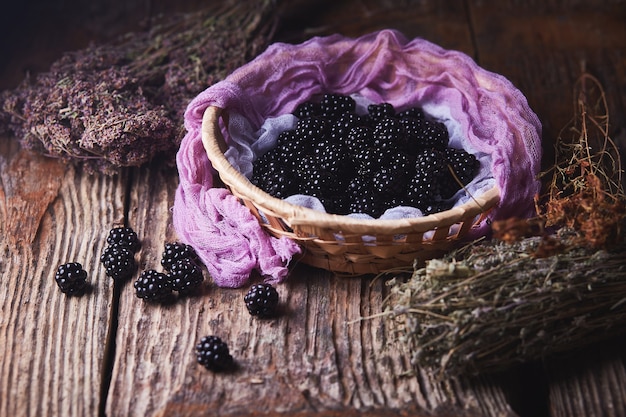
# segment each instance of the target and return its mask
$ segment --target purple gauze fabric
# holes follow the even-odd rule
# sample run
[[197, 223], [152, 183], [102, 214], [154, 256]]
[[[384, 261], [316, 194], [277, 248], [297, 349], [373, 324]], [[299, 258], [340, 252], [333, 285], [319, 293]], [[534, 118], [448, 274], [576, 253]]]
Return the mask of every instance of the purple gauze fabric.
[[[526, 98], [504, 77], [481, 68], [469, 57], [461, 52], [446, 50], [423, 39], [408, 40], [397, 31], [384, 30], [353, 39], [337, 35], [315, 38], [298, 45], [275, 43], [254, 60], [236, 70], [224, 80], [203, 91], [190, 104], [185, 115], [186, 135], [177, 156], [180, 180], [173, 211], [174, 225], [181, 239], [196, 249], [218, 285], [235, 287], [245, 284], [251, 266], [259, 268], [263, 274], [279, 271], [276, 280], [284, 279], [286, 272], [279, 264], [285, 265], [297, 250], [295, 244], [267, 236], [261, 240], [257, 226], [250, 225], [253, 239], [241, 233], [240, 212], [219, 210], [220, 206], [235, 198], [213, 188], [213, 171], [202, 146], [200, 132], [203, 113], [208, 106], [216, 106], [241, 115], [257, 130], [265, 119], [291, 112], [300, 103], [324, 92], [347, 94], [357, 93], [375, 102], [388, 102], [398, 109], [430, 103], [449, 107], [451, 116], [459, 125], [468, 144], [473, 150], [491, 155], [491, 170], [500, 190], [501, 202], [490, 214], [493, 221], [513, 216], [526, 217], [534, 214], [533, 197], [539, 192], [540, 184], [536, 177], [540, 169], [541, 147], [540, 138], [541, 126], [537, 117], [528, 106]], [[259, 259], [260, 252], [273, 254], [271, 268], [264, 271]], [[473, 231], [474, 235], [487, 234], [488, 224], [484, 221], [481, 227]], [[224, 254], [210, 252], [229, 246], [235, 248]], [[223, 126], [224, 137], [229, 140], [227, 128]], [[224, 222], [235, 227], [224, 229]], [[223, 213], [215, 217], [215, 209]]]

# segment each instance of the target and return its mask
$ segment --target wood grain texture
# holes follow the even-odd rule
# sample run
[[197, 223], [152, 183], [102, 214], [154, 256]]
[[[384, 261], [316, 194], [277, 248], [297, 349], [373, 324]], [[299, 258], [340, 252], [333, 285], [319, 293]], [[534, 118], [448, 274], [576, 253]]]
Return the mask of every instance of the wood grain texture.
[[[393, 325], [381, 318], [358, 320], [380, 312], [387, 292], [382, 280], [367, 278], [346, 279], [303, 265], [295, 265], [288, 281], [278, 286], [283, 313], [275, 321], [250, 318], [242, 301], [246, 289], [218, 289], [205, 271], [206, 282], [200, 294], [163, 305], [146, 303], [135, 297], [131, 281], [114, 287], [98, 261], [111, 225], [126, 223], [137, 231], [144, 244], [137, 257], [141, 269], [158, 269], [164, 242], [176, 240], [170, 214], [177, 182], [176, 170], [156, 164], [126, 171], [115, 177], [90, 176], [77, 169], [19, 149], [14, 141], [0, 137], [0, 376], [0, 416], [280, 416], [321, 417], [344, 416], [623, 416], [626, 395], [625, 342], [622, 338], [586, 350], [515, 368], [497, 375], [441, 380], [425, 369], [413, 369], [403, 346], [389, 344]], [[622, 0], [597, 1], [555, 0], [462, 1], [384, 0], [317, 1], [299, 0], [285, 3], [277, 39], [298, 43], [314, 36], [340, 32], [353, 37], [381, 28], [396, 28], [409, 37], [424, 37], [446, 48], [460, 50], [475, 58], [481, 66], [504, 75], [524, 92], [543, 123], [546, 148], [572, 113], [571, 88], [583, 61], [606, 87], [613, 130], [623, 133], [626, 126], [626, 3]], [[90, 39], [104, 39], [160, 11], [197, 9], [203, 2], [188, 0], [175, 4], [160, 0], [121, 3], [103, 0], [89, 6], [104, 14], [89, 14], [84, 5], [54, 18], [54, 7], [22, 28], [37, 34], [37, 21], [46, 37], [22, 38], [8, 65], [0, 65], [0, 87], [13, 84], [25, 71], [45, 68], [63, 50], [79, 47]], [[228, 343], [239, 368], [231, 374], [213, 374], [196, 364], [193, 349], [200, 336], [216, 333]], [[82, 298], [66, 298], [52, 279], [57, 264], [74, 260], [81, 262], [89, 274], [92, 290]]]
[[[29, 167], [29, 171], [14, 171], [3, 169], [3, 174], [11, 174], [13, 181], [2, 181], [2, 213], [9, 213], [2, 221], [0, 270], [3, 278], [0, 282], [0, 379], [0, 416], [96, 415], [100, 406], [99, 396], [102, 376], [106, 373], [104, 363], [112, 292], [109, 280], [100, 267], [99, 258], [110, 224], [123, 218], [124, 187], [121, 178], [103, 178], [84, 175], [72, 168], [53, 169], [51, 165], [56, 163], [18, 150], [8, 166], [23, 164]], [[89, 290], [84, 297], [68, 297], [59, 290], [54, 280], [54, 274], [59, 263], [79, 261], [88, 272]], [[37, 182], [27, 176], [32, 173], [39, 173]]]

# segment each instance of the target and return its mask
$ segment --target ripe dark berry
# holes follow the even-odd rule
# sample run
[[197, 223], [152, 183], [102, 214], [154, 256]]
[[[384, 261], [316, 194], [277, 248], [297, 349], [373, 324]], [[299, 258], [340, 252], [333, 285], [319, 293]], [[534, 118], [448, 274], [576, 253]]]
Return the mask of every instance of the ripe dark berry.
[[467, 185], [474, 177], [480, 165], [476, 157], [468, 152], [462, 149], [446, 148], [444, 152], [445, 157], [457, 177], [463, 185]]
[[100, 259], [105, 268], [106, 275], [116, 280], [123, 280], [131, 277], [136, 272], [136, 265], [134, 257], [134, 252], [127, 246], [119, 243], [108, 246], [103, 252]]
[[334, 119], [345, 113], [349, 113], [354, 112], [356, 104], [353, 98], [347, 95], [335, 94], [325, 94], [320, 103], [323, 118], [324, 117]]
[[396, 113], [394, 107], [389, 103], [382, 103], [378, 104], [370, 104], [368, 107], [368, 113], [372, 120], [377, 121], [382, 119], [386, 117], [395, 117]]
[[319, 104], [311, 101], [307, 101], [298, 105], [292, 114], [298, 118], [305, 118], [317, 116], [321, 116], [321, 109]]
[[216, 336], [210, 335], [202, 338], [196, 346], [196, 354], [197, 362], [204, 366], [207, 369], [216, 372], [225, 371], [233, 368], [234, 364], [233, 358], [229, 352], [228, 345]]
[[180, 259], [171, 266], [169, 274], [168, 274], [172, 289], [181, 293], [189, 293], [200, 286], [204, 279], [202, 272], [199, 266], [189, 259]]
[[187, 259], [198, 265], [200, 262], [197, 253], [192, 246], [179, 242], [167, 242], [164, 246], [164, 250], [162, 254], [161, 264], [165, 270], [170, 271], [173, 265], [180, 260]]
[[449, 134], [445, 125], [439, 122], [425, 120], [422, 124], [422, 130], [418, 133], [417, 140], [420, 145], [424, 148], [434, 148], [442, 150], [448, 146], [449, 142]]
[[136, 233], [132, 228], [128, 227], [116, 227], [111, 229], [107, 238], [107, 242], [109, 245], [118, 244], [125, 245], [129, 247], [133, 253], [138, 251], [140, 247], [140, 242]]
[[414, 119], [421, 120], [425, 118], [425, 117], [424, 113], [422, 109], [418, 107], [413, 107], [402, 111], [397, 114], [397, 117], [401, 119]]
[[147, 270], [142, 272], [137, 280], [135, 281], [134, 286], [137, 297], [150, 301], [163, 301], [172, 295], [172, 287], [167, 275], [154, 270]]
[[61, 291], [66, 294], [71, 295], [77, 295], [82, 293], [87, 286], [86, 277], [87, 279], [87, 272], [83, 269], [81, 264], [76, 262], [72, 262], [70, 263], [63, 264], [58, 267], [55, 276], [55, 280]]
[[263, 283], [253, 285], [244, 297], [245, 304], [248, 310], [251, 315], [266, 318], [275, 315], [279, 300], [279, 296], [277, 290], [270, 284]]

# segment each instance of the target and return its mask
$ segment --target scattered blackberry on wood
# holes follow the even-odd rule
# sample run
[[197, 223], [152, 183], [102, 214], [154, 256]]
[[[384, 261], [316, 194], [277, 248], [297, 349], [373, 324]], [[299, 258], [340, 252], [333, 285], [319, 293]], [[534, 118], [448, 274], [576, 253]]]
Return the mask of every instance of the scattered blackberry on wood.
[[66, 294], [71, 295], [78, 295], [84, 292], [87, 286], [86, 277], [87, 279], [87, 273], [83, 268], [81, 264], [76, 262], [61, 264], [57, 270], [55, 276], [55, 280], [61, 291]]
[[270, 284], [263, 283], [261, 284], [256, 284], [251, 287], [244, 297], [244, 301], [248, 310], [251, 315], [266, 318], [275, 316], [279, 300], [279, 296], [277, 290]]
[[128, 227], [115, 227], [109, 231], [109, 234], [107, 238], [107, 242], [109, 245], [118, 244], [128, 246], [133, 253], [137, 252], [141, 246], [138, 237], [136, 233], [132, 228]]
[[210, 335], [202, 338], [196, 346], [196, 354], [197, 362], [202, 365], [207, 369], [215, 372], [226, 371], [232, 369], [234, 365], [234, 361], [229, 351], [228, 345], [217, 336]]
[[131, 277], [136, 272], [136, 264], [133, 251], [127, 245], [115, 243], [105, 248], [100, 258], [101, 262], [105, 266], [106, 275], [116, 280], [123, 280]]
[[187, 259], [196, 264], [200, 263], [197, 253], [192, 246], [179, 242], [167, 242], [164, 246], [164, 250], [162, 254], [161, 264], [166, 271], [171, 271], [173, 265], [180, 260]]
[[138, 279], [134, 282], [134, 286], [137, 297], [150, 301], [163, 301], [170, 297], [172, 293], [172, 287], [169, 279], [166, 274], [153, 270], [145, 270], [140, 275]]
[[184, 258], [177, 261], [171, 266], [168, 274], [172, 289], [181, 293], [188, 293], [200, 286], [204, 279], [201, 268], [195, 263], [188, 258]]

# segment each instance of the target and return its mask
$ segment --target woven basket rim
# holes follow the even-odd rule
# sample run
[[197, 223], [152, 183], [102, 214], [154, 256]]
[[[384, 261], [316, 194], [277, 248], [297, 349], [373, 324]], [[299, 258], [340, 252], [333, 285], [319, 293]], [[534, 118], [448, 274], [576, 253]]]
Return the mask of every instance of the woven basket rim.
[[496, 205], [500, 200], [499, 188], [495, 186], [464, 204], [445, 211], [424, 216], [404, 219], [359, 219], [342, 215], [327, 213], [289, 203], [285, 201], [274, 197], [254, 185], [229, 162], [224, 154], [228, 147], [220, 130], [219, 120], [225, 109], [215, 106], [208, 106], [203, 113], [201, 129], [201, 139], [208, 158], [224, 183], [237, 193], [249, 200], [253, 201], [276, 216], [281, 218], [290, 226], [301, 226], [312, 225], [336, 230], [342, 233], [374, 234], [378, 233], [391, 234], [426, 232], [442, 226], [449, 226], [464, 220], [471, 216], [477, 216]]

